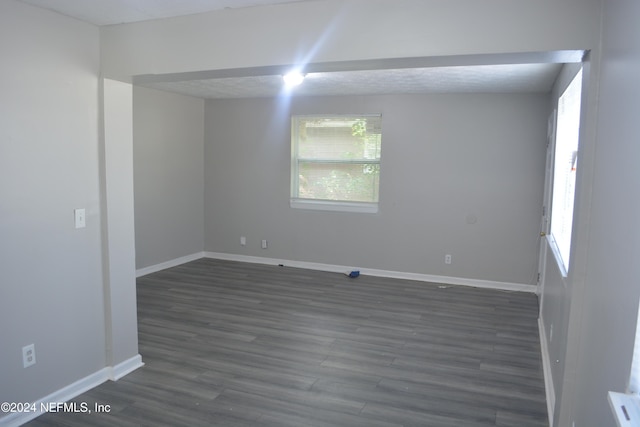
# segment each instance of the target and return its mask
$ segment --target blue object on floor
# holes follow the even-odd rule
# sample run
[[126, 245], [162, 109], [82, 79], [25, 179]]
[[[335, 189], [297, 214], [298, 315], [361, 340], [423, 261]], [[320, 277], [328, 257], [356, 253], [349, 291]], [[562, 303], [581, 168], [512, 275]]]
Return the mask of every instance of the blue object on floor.
[[353, 270], [355, 271], [352, 271], [347, 275], [351, 278], [357, 278], [360, 274], [361, 273], [357, 270]]

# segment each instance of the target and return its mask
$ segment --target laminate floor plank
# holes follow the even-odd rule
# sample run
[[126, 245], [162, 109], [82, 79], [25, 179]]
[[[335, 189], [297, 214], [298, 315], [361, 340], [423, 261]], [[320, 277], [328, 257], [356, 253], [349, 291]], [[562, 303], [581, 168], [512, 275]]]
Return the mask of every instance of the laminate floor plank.
[[116, 382], [107, 382], [73, 399], [77, 403], [110, 405], [111, 412], [86, 414], [48, 413], [30, 422], [29, 426], [147, 426], [322, 427], [335, 426], [398, 427], [421, 426], [446, 427], [548, 427], [544, 384], [537, 323], [538, 299], [532, 294], [365, 276], [353, 280], [341, 274], [274, 266], [207, 259], [201, 259], [137, 279], [139, 351], [146, 365]]

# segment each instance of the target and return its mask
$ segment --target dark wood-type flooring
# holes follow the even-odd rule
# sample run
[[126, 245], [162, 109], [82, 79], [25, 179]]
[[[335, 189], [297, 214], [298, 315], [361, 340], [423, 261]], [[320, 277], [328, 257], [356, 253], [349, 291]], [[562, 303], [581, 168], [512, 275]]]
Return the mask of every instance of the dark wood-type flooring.
[[202, 259], [137, 279], [138, 297], [139, 347], [145, 366], [114, 383], [109, 381], [73, 400], [112, 406], [109, 414], [48, 413], [29, 423], [33, 426], [331, 426], [451, 426], [548, 426], [537, 322], [538, 304], [533, 294], [362, 276], [354, 279], [335, 273], [207, 259]]

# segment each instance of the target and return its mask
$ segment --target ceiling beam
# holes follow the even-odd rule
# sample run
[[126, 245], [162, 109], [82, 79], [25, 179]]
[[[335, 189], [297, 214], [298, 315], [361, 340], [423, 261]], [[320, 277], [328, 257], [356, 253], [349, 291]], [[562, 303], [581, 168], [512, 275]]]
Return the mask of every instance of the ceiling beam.
[[279, 65], [243, 68], [208, 70], [189, 72], [162, 74], [149, 74], [134, 76], [133, 83], [138, 84], [200, 80], [236, 77], [249, 77], [283, 75], [294, 69], [307, 73], [352, 71], [442, 67], [517, 64], [560, 63], [581, 63], [586, 52], [582, 50], [563, 50], [561, 51], [513, 53], [497, 54], [485, 54], [421, 57], [372, 59], [368, 60]]

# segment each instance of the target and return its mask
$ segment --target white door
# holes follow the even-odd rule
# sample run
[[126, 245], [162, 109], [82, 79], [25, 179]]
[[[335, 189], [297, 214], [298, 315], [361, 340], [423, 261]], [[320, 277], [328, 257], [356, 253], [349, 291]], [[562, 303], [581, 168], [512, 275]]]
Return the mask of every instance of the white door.
[[[542, 213], [540, 229], [539, 252], [538, 283], [538, 294], [540, 298], [543, 294], [545, 280], [544, 280], [548, 247], [547, 240], [547, 236], [550, 231], [550, 221], [553, 178], [554, 152], [557, 110], [554, 110], [548, 118], [547, 141], [544, 193], [543, 200]], [[543, 299], [541, 298], [540, 303], [540, 314], [542, 311]]]

